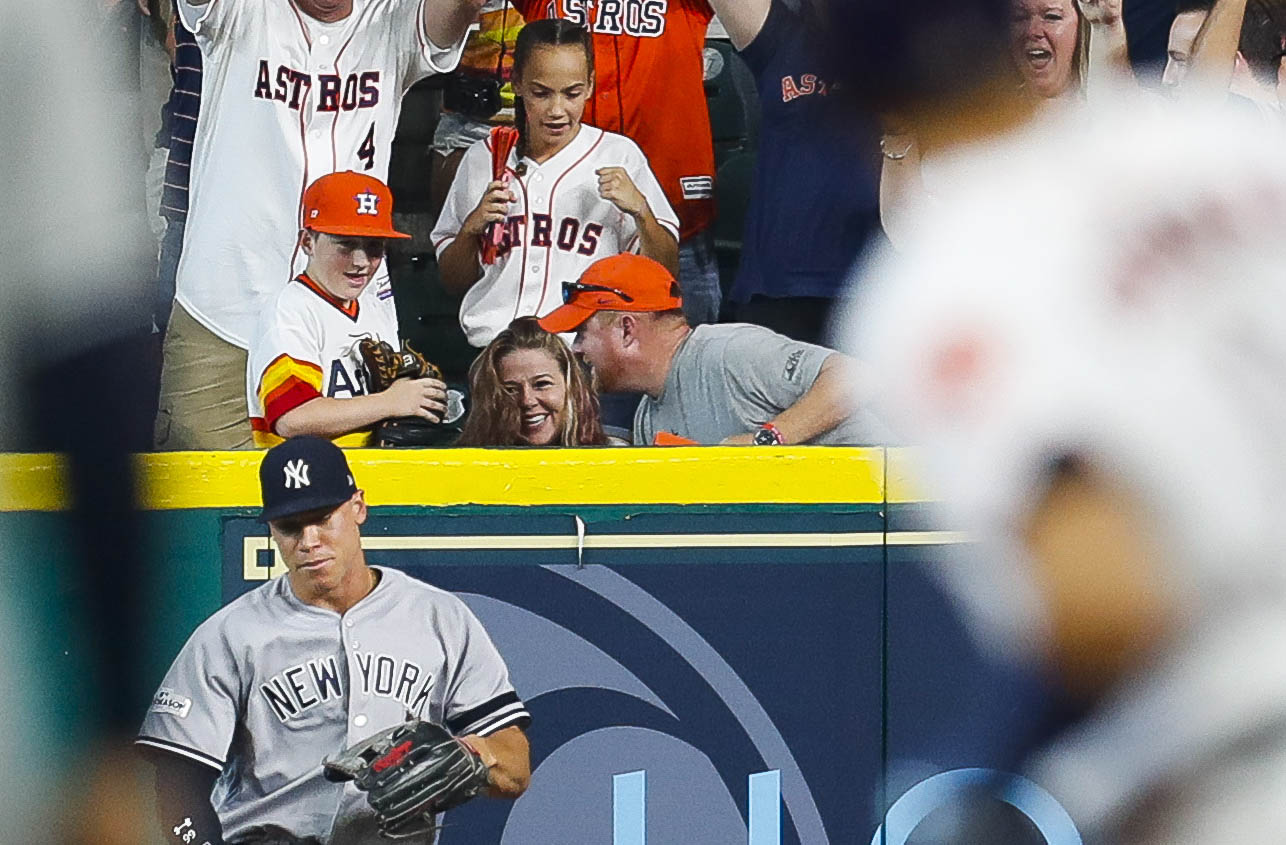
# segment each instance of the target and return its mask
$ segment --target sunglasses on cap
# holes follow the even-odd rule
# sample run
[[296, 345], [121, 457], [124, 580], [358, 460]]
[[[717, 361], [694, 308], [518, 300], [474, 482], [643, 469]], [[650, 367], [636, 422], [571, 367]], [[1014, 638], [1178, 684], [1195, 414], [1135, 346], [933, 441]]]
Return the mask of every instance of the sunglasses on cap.
[[614, 294], [626, 302], [634, 302], [634, 297], [616, 288], [601, 285], [578, 282], [562, 282], [562, 302], [567, 305], [577, 294], [584, 292], [598, 292]]

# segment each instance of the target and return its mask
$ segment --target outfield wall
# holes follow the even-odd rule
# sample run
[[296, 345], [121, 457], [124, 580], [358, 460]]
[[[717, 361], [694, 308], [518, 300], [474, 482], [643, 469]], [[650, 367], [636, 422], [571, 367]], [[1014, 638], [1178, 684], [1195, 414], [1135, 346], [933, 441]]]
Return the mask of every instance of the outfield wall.
[[[371, 562], [393, 566], [461, 595], [491, 632], [535, 718], [530, 734], [536, 770], [530, 792], [514, 805], [479, 801], [454, 814], [441, 845], [478, 842], [582, 844], [613, 842], [613, 775], [646, 770], [646, 838], [653, 843], [742, 843], [751, 827], [751, 774], [780, 772], [781, 843], [871, 843], [888, 806], [937, 774], [971, 767], [1004, 768], [1011, 737], [1022, 734], [1032, 685], [978, 656], [930, 574], [946, 563], [945, 546], [966, 539], [933, 523], [910, 481], [909, 456], [900, 450], [832, 448], [679, 448], [660, 449], [352, 451], [349, 459], [373, 509], [363, 537]], [[139, 708], [190, 631], [216, 608], [282, 571], [257, 513], [257, 453], [175, 453], [139, 457], [140, 501], [149, 533], [145, 670]], [[73, 689], [87, 650], [73, 632], [78, 593], [58, 510], [66, 506], [59, 462], [50, 456], [0, 455], [0, 527], [43, 573], [40, 628], [44, 655]]]

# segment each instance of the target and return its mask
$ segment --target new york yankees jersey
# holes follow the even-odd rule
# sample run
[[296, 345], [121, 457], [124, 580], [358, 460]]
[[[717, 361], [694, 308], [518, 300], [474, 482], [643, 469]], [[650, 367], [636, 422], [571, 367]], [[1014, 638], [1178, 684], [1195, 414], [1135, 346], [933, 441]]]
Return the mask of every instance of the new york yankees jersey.
[[[637, 225], [633, 218], [599, 196], [596, 169], [611, 166], [623, 167], [648, 203], [657, 221], [678, 238], [679, 222], [640, 148], [626, 137], [582, 124], [577, 135], [566, 147], [543, 164], [511, 152], [508, 167], [513, 175], [510, 188], [516, 199], [510, 206], [500, 256], [495, 264], [483, 267], [483, 277], [463, 296], [459, 319], [471, 345], [484, 347], [517, 316], [544, 316], [561, 304], [561, 282], [576, 280], [595, 260], [640, 248]], [[466, 150], [432, 236], [438, 256], [452, 242], [492, 181], [490, 139], [484, 139]]]
[[351, 169], [387, 181], [389, 155], [403, 94], [418, 78], [455, 68], [463, 42], [444, 50], [427, 42], [422, 21], [425, 0], [356, 0], [348, 18], [328, 25], [306, 16], [289, 0], [213, 0], [203, 7], [179, 0], [182, 22], [194, 32], [204, 60], [200, 111], [192, 154], [190, 217], [177, 276], [177, 300], [198, 321], [225, 340], [248, 349], [257, 316], [285, 280], [302, 271], [306, 258], [297, 247], [301, 196], [306, 186], [327, 173]]
[[525, 726], [531, 718], [509, 681], [507, 667], [476, 617], [459, 598], [394, 570], [378, 567], [381, 579], [375, 589], [344, 615], [303, 603], [295, 595], [286, 576], [281, 576], [224, 607], [197, 628], [169, 669], [144, 720], [136, 743], [185, 757], [221, 772], [211, 799], [229, 841], [254, 825], [279, 825], [298, 837], [315, 837], [329, 845], [352, 845], [377, 841], [372, 812], [354, 785], [329, 783], [322, 775], [322, 759], [412, 716], [445, 724], [455, 735], [488, 735], [511, 725]]
[[[278, 294], [249, 350], [246, 386], [248, 408], [256, 446], [267, 448], [283, 441], [274, 431], [280, 416], [319, 396], [343, 399], [368, 394], [367, 374], [356, 344], [367, 336], [398, 346], [398, 326], [389, 279], [373, 280], [356, 300], [340, 301], [304, 274], [299, 275]], [[338, 437], [334, 442], [343, 447], [367, 446], [372, 432], [365, 430]]]

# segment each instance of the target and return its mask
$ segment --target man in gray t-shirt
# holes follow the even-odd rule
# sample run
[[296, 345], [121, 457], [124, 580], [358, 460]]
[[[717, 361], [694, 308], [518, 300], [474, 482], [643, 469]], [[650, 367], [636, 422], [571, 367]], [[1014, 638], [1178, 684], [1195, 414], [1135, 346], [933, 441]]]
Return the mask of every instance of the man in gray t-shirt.
[[689, 441], [702, 444], [808, 444], [855, 445], [883, 440], [878, 424], [866, 411], [854, 412], [855, 362], [832, 350], [790, 339], [762, 327], [746, 324], [702, 325], [692, 329], [684, 319], [677, 284], [660, 264], [638, 255], [622, 254], [595, 262], [577, 282], [564, 284], [564, 304], [540, 321], [545, 330], [558, 333], [576, 332], [574, 347], [595, 369], [601, 390], [644, 393], [632, 424], [635, 445]]
[[358, 531], [368, 512], [342, 452], [328, 440], [297, 436], [267, 452], [260, 469], [266, 521], [289, 572], [232, 602], [198, 627], [171, 666], [144, 719], [137, 742], [157, 765], [157, 806], [166, 835], [192, 845], [307, 843], [311, 845], [367, 845], [381, 841], [374, 812], [352, 783], [333, 783], [323, 776], [322, 761], [379, 732], [413, 718], [443, 724], [489, 767], [489, 794], [512, 799], [523, 793], [530, 777], [529, 747], [523, 730], [531, 718], [509, 681], [507, 667], [479, 622], [459, 598], [391, 569], [367, 565]]

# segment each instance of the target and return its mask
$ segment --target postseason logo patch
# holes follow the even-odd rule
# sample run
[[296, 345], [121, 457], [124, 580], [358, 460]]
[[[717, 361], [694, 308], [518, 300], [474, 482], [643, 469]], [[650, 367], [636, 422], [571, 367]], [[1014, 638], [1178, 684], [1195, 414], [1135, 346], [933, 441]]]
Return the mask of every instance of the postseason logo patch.
[[703, 200], [712, 199], [714, 195], [714, 178], [709, 176], [696, 176], [694, 177], [683, 177], [679, 179], [682, 191], [683, 200]]
[[186, 718], [191, 710], [191, 699], [177, 695], [170, 689], [162, 688], [156, 693], [149, 711], [176, 716], [180, 718]]

